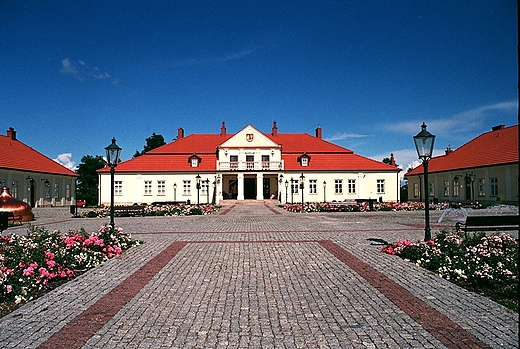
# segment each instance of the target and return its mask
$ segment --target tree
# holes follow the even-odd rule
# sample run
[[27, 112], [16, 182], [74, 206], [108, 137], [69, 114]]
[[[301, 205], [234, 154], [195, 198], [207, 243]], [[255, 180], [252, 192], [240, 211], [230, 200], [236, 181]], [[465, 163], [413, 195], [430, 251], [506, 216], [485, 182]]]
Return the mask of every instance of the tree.
[[137, 157], [146, 153], [146, 152], [159, 147], [166, 144], [166, 143], [163, 136], [152, 133], [152, 136], [145, 139], [146, 143], [147, 144], [143, 147], [143, 151], [140, 152], [136, 150], [136, 152], [133, 157]]
[[[392, 163], [390, 158], [383, 158], [382, 162], [386, 164], [391, 165]], [[397, 166], [399, 165], [395, 164], [396, 167], [399, 167]]]
[[96, 171], [104, 167], [105, 162], [102, 156], [95, 156], [87, 155], [82, 157], [81, 162], [76, 172], [79, 176], [77, 182], [77, 186], [76, 190], [77, 198], [85, 199], [88, 206], [96, 206], [98, 203], [98, 190], [99, 178]]

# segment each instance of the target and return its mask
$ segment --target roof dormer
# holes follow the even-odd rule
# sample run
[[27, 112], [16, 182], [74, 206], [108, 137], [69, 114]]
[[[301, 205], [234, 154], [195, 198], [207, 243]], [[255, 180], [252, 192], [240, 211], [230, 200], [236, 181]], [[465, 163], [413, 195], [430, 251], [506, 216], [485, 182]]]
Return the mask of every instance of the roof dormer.
[[305, 167], [307, 167], [309, 165], [310, 161], [310, 156], [304, 153], [304, 154], [298, 157], [298, 159], [297, 159], [300, 164], [300, 166]]
[[191, 167], [199, 167], [199, 163], [200, 164], [202, 159], [195, 154], [193, 154], [193, 155], [189, 157], [188, 162], [189, 162]]

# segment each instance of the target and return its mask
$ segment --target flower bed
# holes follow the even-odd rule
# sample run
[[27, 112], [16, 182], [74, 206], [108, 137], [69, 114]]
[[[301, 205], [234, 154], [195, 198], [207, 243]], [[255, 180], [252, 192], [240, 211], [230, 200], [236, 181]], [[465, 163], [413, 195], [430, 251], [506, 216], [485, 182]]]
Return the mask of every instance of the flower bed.
[[[303, 204], [287, 204], [283, 206], [284, 209], [291, 212], [309, 212], [359, 212], [370, 211], [370, 205], [366, 202], [350, 205], [337, 205], [342, 203], [340, 202], [336, 203], [316, 202], [314, 203], [311, 202]], [[406, 202], [402, 203], [398, 202], [382, 202], [384, 203], [375, 202], [373, 205], [373, 211], [409, 211], [424, 210], [424, 202]], [[448, 203], [441, 203], [434, 205], [430, 205], [430, 209], [441, 210], [449, 207]]]
[[382, 252], [398, 256], [431, 271], [448, 280], [475, 291], [480, 292], [518, 312], [518, 242], [509, 234], [501, 234], [487, 235], [483, 233], [469, 234], [467, 235], [463, 232], [456, 232], [440, 231], [433, 240], [422, 242], [412, 242], [407, 239], [382, 248]]
[[[210, 204], [191, 205], [185, 204], [164, 204], [160, 205], [149, 205], [145, 206], [143, 215], [148, 216], [174, 216], [197, 215], [205, 215], [212, 214], [218, 211], [221, 206]], [[110, 216], [110, 206], [106, 206], [102, 208], [96, 208], [78, 212], [77, 217], [81, 217], [102, 218]], [[114, 216], [118, 216], [117, 211]]]
[[100, 228], [98, 232], [88, 234], [85, 230], [73, 231], [63, 234], [58, 231], [49, 232], [44, 228], [34, 228], [25, 235], [21, 236], [15, 235], [0, 237], [0, 305], [2, 305], [2, 315], [4, 315], [4, 308], [9, 308], [30, 301], [49, 288], [50, 284], [69, 279], [75, 277], [78, 273], [94, 267], [118, 255], [125, 250], [142, 242], [132, 239], [129, 235], [123, 234], [121, 229], [117, 228], [113, 230], [107, 225]]

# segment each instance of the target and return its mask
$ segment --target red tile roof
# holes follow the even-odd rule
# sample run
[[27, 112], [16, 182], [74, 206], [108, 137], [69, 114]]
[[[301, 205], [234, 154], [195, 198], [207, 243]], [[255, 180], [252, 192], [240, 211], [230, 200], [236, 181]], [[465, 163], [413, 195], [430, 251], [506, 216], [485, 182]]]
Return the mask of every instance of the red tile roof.
[[[398, 168], [354, 154], [352, 151], [308, 134], [278, 134], [274, 136], [270, 134], [264, 134], [270, 139], [281, 146], [284, 163], [286, 171], [319, 170], [328, 171], [332, 170], [339, 171], [401, 171]], [[192, 134], [152, 150], [141, 156], [120, 163], [116, 168], [116, 172], [162, 172], [166, 171], [195, 172], [216, 171], [217, 161], [217, 147], [235, 135], [227, 134], [223, 136], [219, 134]], [[296, 159], [306, 153], [310, 158], [309, 166], [303, 168]], [[189, 159], [193, 154], [201, 158], [199, 167], [191, 167]], [[103, 168], [99, 172], [107, 172], [109, 168]]]
[[[512, 163], [518, 163], [519, 159], [518, 148], [518, 125], [487, 132], [479, 136], [446, 155], [435, 157], [430, 160], [428, 167], [428, 172], [430, 173], [462, 169], [489, 166]], [[424, 172], [422, 164], [405, 175], [418, 175]]]
[[77, 174], [51, 159], [42, 154], [18, 140], [8, 136], [0, 135], [0, 168], [4, 169], [51, 174], [71, 176], [77, 176]]

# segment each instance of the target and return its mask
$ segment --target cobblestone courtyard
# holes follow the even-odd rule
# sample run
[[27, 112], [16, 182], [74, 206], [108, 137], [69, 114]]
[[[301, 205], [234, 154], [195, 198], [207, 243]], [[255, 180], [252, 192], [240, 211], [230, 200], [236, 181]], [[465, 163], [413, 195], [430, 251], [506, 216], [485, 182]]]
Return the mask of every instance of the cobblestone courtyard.
[[[225, 206], [218, 214], [209, 216], [116, 218], [116, 225], [146, 243], [130, 250], [0, 319], [0, 348], [320, 348], [518, 348], [518, 315], [484, 297], [467, 291], [397, 257], [380, 253], [382, 245], [403, 239], [420, 240], [424, 234], [424, 212], [375, 212], [320, 214], [301, 214], [289, 213], [267, 204]], [[52, 230], [86, 229], [93, 232], [108, 219], [71, 219], [65, 209], [36, 209], [37, 224]], [[432, 231], [455, 226], [452, 222], [436, 223], [440, 213], [432, 212]], [[26, 227], [10, 228], [7, 232], [25, 233]]]

